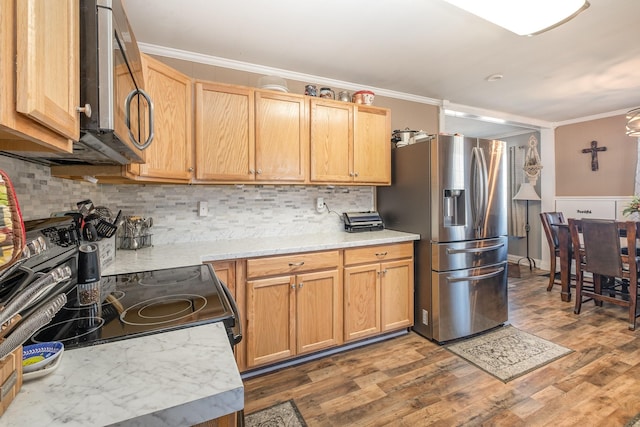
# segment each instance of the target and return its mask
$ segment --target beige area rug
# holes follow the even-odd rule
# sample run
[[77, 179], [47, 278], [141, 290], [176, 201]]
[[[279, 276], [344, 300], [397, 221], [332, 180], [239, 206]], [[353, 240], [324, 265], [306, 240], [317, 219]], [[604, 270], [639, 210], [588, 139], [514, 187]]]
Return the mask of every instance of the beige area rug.
[[541, 367], [574, 351], [520, 330], [509, 325], [466, 340], [447, 345], [445, 348], [506, 383], [516, 378]]
[[246, 415], [244, 423], [245, 427], [306, 427], [307, 425], [304, 420], [293, 400], [291, 400], [277, 404], [265, 409]]

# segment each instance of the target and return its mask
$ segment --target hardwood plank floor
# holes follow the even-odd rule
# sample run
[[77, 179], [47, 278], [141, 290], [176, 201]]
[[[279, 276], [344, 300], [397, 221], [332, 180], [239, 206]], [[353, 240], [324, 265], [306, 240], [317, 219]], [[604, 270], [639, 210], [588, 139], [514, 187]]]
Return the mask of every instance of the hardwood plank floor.
[[309, 426], [554, 426], [622, 426], [640, 411], [640, 329], [634, 332], [627, 330], [627, 314], [624, 308], [605, 303], [604, 307], [597, 307], [591, 302], [584, 304], [580, 316], [573, 313], [574, 303], [561, 302], [559, 285], [550, 292], [546, 292], [548, 278], [539, 270], [529, 274], [529, 269], [521, 268], [523, 278], [509, 278], [509, 323], [522, 330], [575, 350], [571, 354], [506, 384], [470, 364], [442, 347], [412, 332], [406, 335], [261, 376], [245, 380], [245, 414], [293, 398]]

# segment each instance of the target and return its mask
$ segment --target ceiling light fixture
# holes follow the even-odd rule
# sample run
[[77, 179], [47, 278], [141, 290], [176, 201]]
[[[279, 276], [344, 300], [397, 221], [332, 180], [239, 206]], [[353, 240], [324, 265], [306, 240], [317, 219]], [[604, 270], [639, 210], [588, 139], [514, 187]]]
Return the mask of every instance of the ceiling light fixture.
[[487, 0], [483, 1], [473, 0], [444, 0], [449, 3], [519, 35], [536, 35], [554, 28], [568, 21], [590, 6], [589, 2], [585, 0], [522, 0], [518, 1], [508, 0]]
[[636, 108], [629, 111], [626, 116], [627, 121], [626, 130], [626, 135], [634, 137], [640, 137], [640, 108]]

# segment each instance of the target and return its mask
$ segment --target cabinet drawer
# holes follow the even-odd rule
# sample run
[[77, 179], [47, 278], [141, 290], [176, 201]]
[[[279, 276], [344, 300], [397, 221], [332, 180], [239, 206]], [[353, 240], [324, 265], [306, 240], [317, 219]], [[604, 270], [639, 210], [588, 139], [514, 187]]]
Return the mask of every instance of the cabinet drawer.
[[247, 277], [251, 278], [265, 276], [283, 274], [295, 274], [299, 272], [320, 269], [336, 267], [339, 265], [339, 251], [325, 251], [327, 252], [307, 253], [251, 259], [247, 259]]
[[350, 265], [363, 263], [378, 262], [392, 259], [405, 258], [413, 257], [413, 241], [404, 243], [388, 245], [371, 246], [349, 249], [344, 250], [344, 265]]

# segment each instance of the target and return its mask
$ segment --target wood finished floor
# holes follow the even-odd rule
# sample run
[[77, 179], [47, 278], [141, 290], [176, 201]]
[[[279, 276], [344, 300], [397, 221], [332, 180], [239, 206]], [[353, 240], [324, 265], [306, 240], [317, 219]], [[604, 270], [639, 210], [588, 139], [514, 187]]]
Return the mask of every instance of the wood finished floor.
[[506, 384], [468, 363], [444, 348], [413, 333], [262, 376], [245, 380], [245, 412], [249, 413], [292, 398], [309, 426], [552, 426], [622, 426], [640, 411], [640, 326], [636, 332], [628, 331], [625, 309], [608, 304], [601, 308], [589, 303], [584, 304], [581, 315], [573, 315], [573, 303], [561, 302], [559, 285], [551, 292], [546, 292], [548, 278], [521, 267], [523, 278], [509, 278], [509, 323], [520, 329], [575, 350], [571, 354]]

